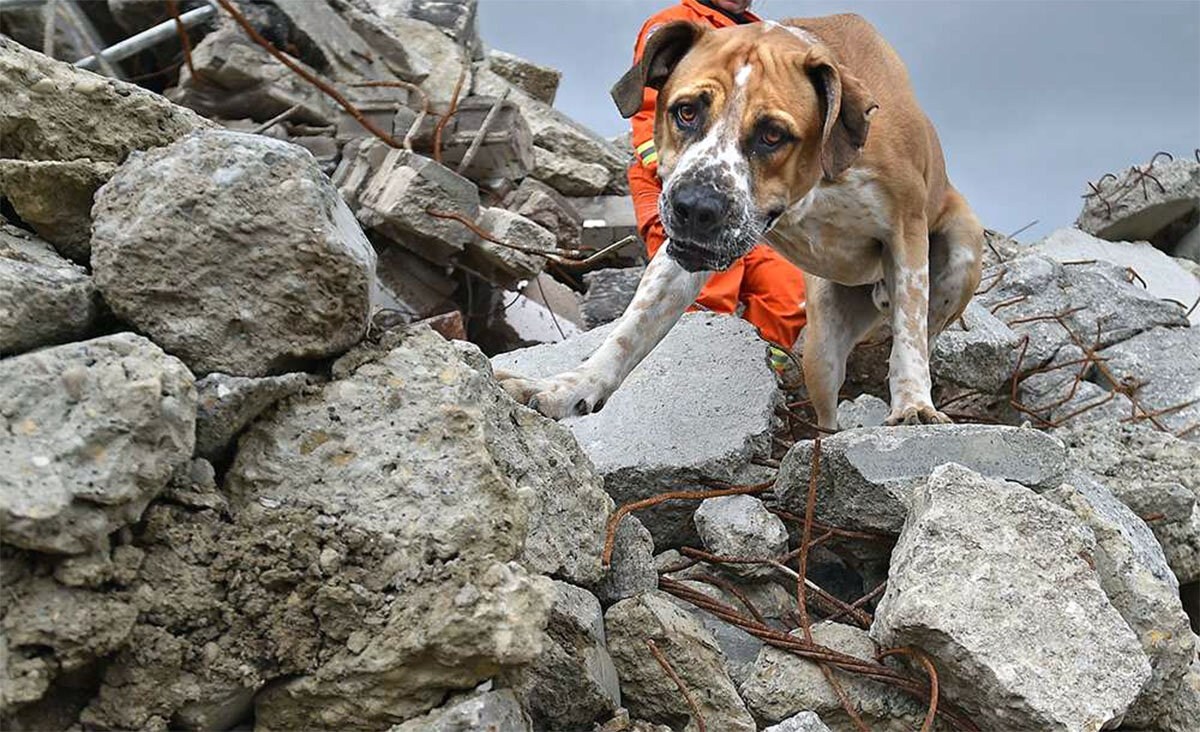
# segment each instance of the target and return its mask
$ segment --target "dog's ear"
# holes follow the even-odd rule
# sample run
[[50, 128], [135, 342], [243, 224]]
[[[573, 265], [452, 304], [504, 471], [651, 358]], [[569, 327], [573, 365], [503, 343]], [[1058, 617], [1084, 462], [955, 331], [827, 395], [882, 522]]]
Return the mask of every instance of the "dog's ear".
[[855, 162], [866, 142], [871, 118], [879, 107], [861, 80], [848, 73], [835, 62], [826, 49], [816, 46], [809, 53], [804, 62], [805, 69], [814, 82], [824, 110], [821, 156], [822, 169], [826, 180], [835, 179]]
[[655, 29], [646, 42], [641, 60], [627, 71], [612, 88], [610, 93], [623, 118], [630, 118], [641, 108], [645, 87], [660, 89], [676, 65], [704, 32], [704, 28], [689, 21], [675, 21]]

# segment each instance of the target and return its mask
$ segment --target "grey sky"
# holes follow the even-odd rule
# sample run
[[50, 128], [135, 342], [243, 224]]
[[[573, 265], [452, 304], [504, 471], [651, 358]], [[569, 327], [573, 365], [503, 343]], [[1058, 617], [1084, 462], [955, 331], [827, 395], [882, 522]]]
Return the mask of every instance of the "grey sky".
[[[775, 19], [853, 11], [872, 21], [906, 61], [922, 104], [940, 132], [953, 182], [964, 192], [988, 227], [1008, 232], [1038, 218], [1042, 222], [1019, 238], [1028, 240], [1075, 221], [1086, 180], [1148, 160], [1158, 149], [1189, 157], [1200, 143], [1200, 0], [1114, 2], [989, 0], [860, 1], [758, 0], [752, 8], [764, 17]], [[564, 74], [555, 106], [597, 131], [610, 137], [628, 129], [608, 98], [608, 88], [629, 66], [636, 33], [646, 18], [673, 0], [480, 0], [481, 34], [487, 44], [560, 69]]]

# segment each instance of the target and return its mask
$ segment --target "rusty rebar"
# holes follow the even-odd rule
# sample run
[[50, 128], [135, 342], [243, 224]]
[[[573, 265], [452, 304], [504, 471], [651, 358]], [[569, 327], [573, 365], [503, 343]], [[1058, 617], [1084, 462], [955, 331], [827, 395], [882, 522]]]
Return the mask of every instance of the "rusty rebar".
[[929, 705], [920, 732], [932, 732], [936, 717], [937, 707], [939, 699], [939, 678], [935, 667], [928, 655], [917, 649], [909, 647], [900, 647], [882, 650], [877, 654], [876, 658], [881, 661], [885, 658], [896, 655], [904, 655], [917, 660], [924, 668], [929, 680]]
[[706, 732], [707, 728], [699, 709], [683, 681], [675, 671], [652, 639], [646, 638], [645, 642], [651, 651], [655, 659], [675, 684], [691, 710], [699, 732]]

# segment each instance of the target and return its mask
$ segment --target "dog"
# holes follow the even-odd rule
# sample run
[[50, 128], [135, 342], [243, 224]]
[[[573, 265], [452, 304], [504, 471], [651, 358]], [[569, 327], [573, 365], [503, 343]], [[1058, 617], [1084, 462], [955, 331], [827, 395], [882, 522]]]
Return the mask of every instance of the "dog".
[[950, 422], [932, 403], [929, 355], [936, 335], [961, 315], [979, 282], [984, 230], [963, 196], [950, 185], [938, 136], [917, 102], [906, 69], [896, 52], [866, 20], [854, 14], [755, 24], [715, 30], [682, 20], [662, 26], [649, 39], [642, 59], [613, 86], [612, 98], [627, 119], [638, 110], [645, 86], [659, 89], [654, 136], [664, 188], [658, 204], [668, 241], [664, 253], [650, 261], [632, 301], [602, 345], [575, 370], [540, 380], [499, 372], [500, 384], [516, 399], [554, 419], [595, 412], [679, 319], [713, 271], [724, 270], [762, 240], [805, 272], [808, 317], [802, 362], [806, 385], [822, 431], [835, 431], [837, 401], [850, 351], [888, 319], [893, 339], [889, 363], [890, 425]]

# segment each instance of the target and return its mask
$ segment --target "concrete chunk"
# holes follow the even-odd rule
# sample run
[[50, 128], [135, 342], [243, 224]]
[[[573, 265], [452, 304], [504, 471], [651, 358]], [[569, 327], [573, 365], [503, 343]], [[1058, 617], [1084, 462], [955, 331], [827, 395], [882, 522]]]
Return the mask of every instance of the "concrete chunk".
[[307, 374], [295, 373], [263, 378], [241, 377], [212, 372], [195, 383], [199, 397], [196, 430], [196, 454], [212, 461], [219, 461], [235, 437], [251, 422], [276, 402], [301, 390], [308, 382]]
[[1101, 191], [1098, 197], [1089, 186], [1083, 210], [1075, 223], [1079, 228], [1100, 238], [1112, 241], [1147, 240], [1166, 251], [1173, 251], [1180, 243], [1181, 237], [1196, 226], [1196, 217], [1200, 207], [1200, 162], [1184, 159], [1169, 161], [1157, 159], [1148, 169], [1153, 178], [1141, 176], [1138, 171], [1147, 169], [1145, 165], [1137, 166], [1138, 170], [1127, 170], [1117, 180], [1099, 181], [1093, 184]]
[[534, 167], [531, 173], [532, 177], [547, 184], [562, 194], [568, 196], [595, 196], [604, 192], [610, 182], [610, 173], [604, 166], [568, 156], [562, 153], [551, 151], [534, 145]]
[[621, 681], [622, 700], [631, 714], [648, 721], [682, 727], [691, 716], [690, 710], [677, 688], [652, 655], [646, 641], [653, 641], [689, 689], [707, 725], [712, 729], [733, 732], [754, 732], [756, 726], [725, 670], [721, 653], [710, 633], [690, 614], [676, 606], [670, 597], [657, 591], [619, 602], [606, 612], [604, 620], [611, 654]]
[[548, 105], [553, 105], [558, 86], [562, 76], [562, 72], [547, 66], [541, 65], [506, 52], [492, 49], [487, 52], [487, 68], [503, 78], [531, 97]]
[[890, 406], [881, 399], [870, 394], [863, 394], [853, 400], [844, 400], [839, 403], [837, 410], [837, 419], [838, 429], [842, 431], [865, 427], [882, 427], [884, 422], [890, 411]]
[[505, 207], [528, 218], [554, 234], [559, 248], [578, 249], [581, 245], [580, 237], [583, 220], [578, 212], [567, 199], [551, 187], [532, 178], [526, 178], [504, 201]]
[[391, 728], [389, 732], [463, 732], [467, 730], [486, 730], [490, 732], [533, 732], [529, 718], [523, 710], [517, 698], [511, 690], [490, 691], [458, 700], [454, 700], [418, 718], [412, 719]]
[[[546, 265], [545, 257], [491, 242], [477, 236], [474, 241], [467, 244], [463, 260], [472, 270], [491, 282], [507, 289], [515, 288], [521, 283], [536, 277]], [[524, 248], [546, 251], [553, 251], [555, 247], [554, 235], [521, 215], [499, 208], [483, 208], [478, 222], [480, 227], [499, 240]]]
[[65, 256], [79, 263], [86, 264], [90, 256], [91, 216], [95, 192], [116, 170], [116, 164], [89, 160], [45, 161], [0, 160], [0, 196], [7, 198], [23, 222], [29, 225]]
[[40, 552], [78, 554], [106, 545], [108, 534], [139, 519], [147, 504], [163, 489], [175, 468], [189, 460], [194, 446], [196, 395], [193, 376], [182, 363], [139, 335], [125, 333], [49, 348], [0, 361], [0, 466], [0, 523], [6, 543]]
[[117, 316], [146, 333], [201, 374], [217, 371], [240, 376], [259, 376], [295, 369], [298, 362], [338, 355], [353, 346], [366, 330], [375, 275], [375, 253], [352, 215], [308, 152], [288, 143], [242, 133], [214, 131], [192, 135], [172, 145], [135, 156], [97, 193], [92, 259], [96, 285]]
[[[747, 495], [733, 495], [705, 499], [695, 511], [693, 519], [705, 549], [716, 555], [747, 558], [754, 557], [773, 557], [785, 553], [789, 535], [781, 519], [768, 511], [760, 499]], [[739, 576], [751, 577], [771, 575], [774, 571], [770, 566], [749, 564], [731, 564], [725, 569]]]
[[[606, 491], [620, 504], [668, 491], [682, 489], [690, 482], [706, 478], [738, 482], [754, 473], [752, 458], [769, 453], [775, 406], [780, 397], [775, 377], [766, 364], [765, 347], [751, 326], [739, 318], [703, 313], [686, 314], [656, 349], [636, 368], [599, 413], [565, 421], [604, 479]], [[544, 377], [574, 368], [601, 343], [611, 328], [590, 331], [564, 342], [501, 354], [493, 359], [493, 367], [533, 377]], [[669, 502], [638, 514], [661, 550], [695, 539], [691, 516], [694, 506]]]
[[547, 628], [549, 640], [540, 656], [530, 665], [513, 672], [506, 682], [516, 693], [524, 709], [528, 711], [538, 729], [588, 729], [611, 716], [620, 707], [621, 697], [616, 670], [606, 645], [604, 622], [599, 601], [587, 591], [562, 582], [554, 582], [554, 599]]
[[812, 712], [800, 712], [800, 713], [777, 724], [766, 728], [762, 732], [829, 732], [829, 728], [824, 724], [819, 716]]
[[[817, 515], [822, 521], [845, 528], [865, 528], [883, 531], [899, 531], [909, 512], [913, 490], [923, 485], [936, 467], [951, 462], [963, 464], [989, 477], [1011, 480], [1042, 491], [1060, 486], [1065, 472], [1065, 446], [1058, 440], [1038, 430], [1011, 427], [963, 424], [869, 428], [842, 432], [821, 440], [820, 477], [817, 488]], [[775, 489], [782, 505], [801, 514], [806, 504], [813, 443], [804, 440], [791, 448], [782, 462]]]
[[1103, 486], [1082, 473], [1075, 473], [1060, 489], [1046, 493], [1046, 497], [1076, 514], [1096, 537], [1097, 549], [1094, 557], [1101, 584], [1110, 601], [1136, 634], [1151, 665], [1152, 673], [1125, 718], [1124, 724], [1136, 728], [1153, 726], [1162, 711], [1164, 701], [1181, 683], [1196, 653], [1195, 639], [1180, 601], [1178, 582], [1168, 566], [1160, 546], [1148, 526]]
[[[1200, 327], [1184, 328], [1170, 328], [1158, 327], [1098, 352], [1099, 356], [1107, 359], [1106, 365], [1116, 379], [1123, 384], [1140, 384], [1135, 394], [1144, 412], [1166, 412], [1154, 417], [1158, 423], [1189, 441], [1200, 441]], [[1101, 385], [1111, 387], [1106, 380]]]
[[1011, 329], [973, 299], [962, 314], [961, 323], [957, 321], [939, 335], [931, 356], [931, 370], [934, 377], [962, 387], [993, 394], [1012, 378], [1020, 348], [1020, 339]]
[[625, 516], [615, 533], [612, 560], [608, 571], [599, 583], [591, 588], [603, 606], [607, 607], [619, 601], [657, 588], [658, 574], [653, 560], [654, 548], [652, 535], [635, 516]]
[[587, 289], [581, 308], [587, 328], [595, 328], [615, 320], [621, 316], [632, 300], [645, 269], [643, 266], [629, 268], [606, 268], [587, 273], [583, 277]]
[[987, 478], [953, 463], [936, 469], [927, 484], [915, 490], [911, 512], [893, 553], [888, 585], [875, 614], [870, 636], [887, 647], [913, 645], [930, 654], [941, 670], [946, 695], [964, 708], [982, 727], [1018, 731], [1096, 731], [1125, 713], [1150, 675], [1150, 668], [1137, 637], [1109, 601], [1093, 566], [1097, 549], [1091, 532], [1072, 514], [1017, 484]]
[[100, 302], [91, 279], [82, 268], [60, 257], [49, 244], [24, 230], [0, 222], [0, 356], [9, 356], [43, 346], [85, 338], [91, 330], [99, 312]]

